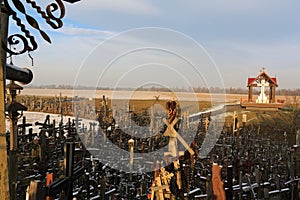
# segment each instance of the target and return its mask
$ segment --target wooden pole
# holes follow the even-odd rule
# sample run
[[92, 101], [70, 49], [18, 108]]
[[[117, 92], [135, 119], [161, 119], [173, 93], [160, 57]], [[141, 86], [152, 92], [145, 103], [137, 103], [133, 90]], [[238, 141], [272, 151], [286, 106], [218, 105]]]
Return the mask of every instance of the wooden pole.
[[0, 67], [0, 159], [0, 167], [1, 165], [0, 172], [0, 199], [6, 200], [10, 199], [9, 191], [8, 176], [7, 150], [6, 147], [6, 139], [5, 112], [5, 72], [6, 54], [7, 53], [2, 50], [2, 41], [4, 42], [6, 41], [7, 33], [8, 19], [6, 14], [4, 14], [5, 7], [2, 3], [2, 0], [0, 0], [0, 10], [1, 8], [0, 17], [1, 15], [0, 28], [1, 31], [0, 36], [0, 54], [1, 58]]
[[130, 164], [129, 162], [130, 170], [130, 176], [129, 178], [131, 183], [132, 179], [132, 172], [133, 168], [134, 156], [134, 140], [132, 139], [131, 138], [128, 142], [129, 146], [130, 158]]
[[100, 196], [100, 200], [105, 200], [105, 196], [106, 184], [106, 179], [105, 172], [103, 172], [101, 179], [101, 183]]
[[253, 90], [253, 86], [249, 86], [248, 97], [248, 102], [252, 102]]
[[273, 86], [272, 91], [272, 103], [276, 103], [276, 86]]
[[271, 85], [270, 88], [269, 99], [269, 103], [273, 103], [273, 87], [275, 87]]
[[214, 196], [219, 200], [225, 200], [226, 198], [226, 197], [223, 185], [225, 185], [224, 184], [221, 179], [221, 173], [222, 167], [215, 163], [213, 163], [212, 168], [212, 188]]
[[43, 190], [44, 192], [43, 187], [43, 183], [41, 181], [37, 180], [35, 181], [31, 181], [30, 184], [28, 191], [27, 190], [26, 200], [37, 200], [42, 199], [40, 198], [44, 196]]

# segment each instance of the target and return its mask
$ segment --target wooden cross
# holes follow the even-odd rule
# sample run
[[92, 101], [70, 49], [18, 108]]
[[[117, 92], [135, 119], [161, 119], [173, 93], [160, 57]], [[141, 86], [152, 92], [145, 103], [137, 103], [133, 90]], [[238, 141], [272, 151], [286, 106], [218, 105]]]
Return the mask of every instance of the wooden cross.
[[[160, 174], [161, 180], [164, 186], [165, 185], [169, 185], [169, 183], [171, 179], [174, 175], [173, 173], [169, 173], [169, 172], [165, 170], [166, 169], [162, 167], [160, 171]], [[168, 186], [166, 189], [166, 192], [165, 197], [168, 197], [168, 199], [171, 192]]]
[[161, 185], [161, 180], [159, 176], [157, 177], [156, 177], [152, 187], [151, 188], [152, 193], [151, 194], [151, 200], [155, 199], [154, 198], [155, 192], [157, 192], [158, 190], [158, 195], [156, 196], [158, 200], [164, 200], [163, 188], [164, 189], [169, 188], [169, 186], [167, 185]]
[[163, 121], [167, 126], [167, 128], [164, 134], [164, 136], [175, 137], [176, 137], [177, 133], [177, 132], [174, 128], [174, 127], [178, 121], [178, 120], [177, 116], [171, 123], [171, 124], [165, 119], [163, 119]]
[[[151, 194], [151, 199], [154, 199], [154, 195], [156, 194], [156, 199], [163, 200], [166, 198], [169, 199], [170, 197], [171, 192], [169, 186], [170, 179], [175, 175], [164, 170], [166, 169], [162, 167], [160, 170], [160, 172], [159, 176], [156, 177], [154, 182], [151, 188], [152, 193]], [[166, 190], [165, 192], [162, 190]]]
[[177, 138], [181, 143], [189, 152], [192, 155], [194, 155], [194, 151], [192, 149], [181, 136], [181, 135], [177, 133], [178, 132], [174, 129], [174, 125], [178, 122], [178, 118], [176, 117], [171, 123], [171, 124], [165, 119], [163, 119], [163, 121], [167, 126], [167, 128], [164, 134], [164, 136], [168, 136], [173, 138]]

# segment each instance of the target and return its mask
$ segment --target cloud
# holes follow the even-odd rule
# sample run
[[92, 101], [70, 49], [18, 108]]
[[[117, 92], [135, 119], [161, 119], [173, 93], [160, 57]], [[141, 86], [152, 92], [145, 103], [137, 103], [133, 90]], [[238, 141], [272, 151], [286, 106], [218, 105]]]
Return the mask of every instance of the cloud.
[[[115, 0], [83, 0], [73, 5], [65, 3], [67, 13], [64, 19], [64, 26], [58, 30], [45, 30], [52, 39], [52, 46], [44, 42], [39, 42], [39, 55], [35, 56], [37, 65], [39, 64], [37, 59], [46, 60], [40, 64], [43, 68], [61, 71], [60, 63], [64, 62], [64, 70], [74, 71], [74, 66], [79, 65], [91, 50], [106, 39], [121, 32], [139, 27], [165, 27], [185, 33], [206, 47], [209, 53], [221, 69], [225, 83], [229, 86], [239, 86], [244, 87], [247, 75], [256, 75], [261, 66], [266, 66], [271, 73], [279, 75], [281, 86], [286, 87], [293, 87], [298, 83], [291, 83], [300, 77], [298, 66], [300, 62], [298, 54], [300, 47], [299, 28], [300, 23], [298, 19], [300, 2], [282, 2], [278, 0], [262, 0], [245, 1], [235, 0], [221, 1], [213, 0], [209, 1], [193, 0], [188, 1], [126, 0], [119, 1]], [[128, 37], [123, 37], [122, 40], [117, 40], [105, 49], [105, 54], [117, 54], [120, 48], [137, 44], [145, 44], [139, 35]], [[142, 37], [161, 44], [172, 39], [177, 42], [170, 43], [183, 51], [186, 47], [173, 38], [165, 37], [162, 41], [160, 34], [147, 33]], [[49, 73], [37, 70], [44, 73], [43, 76], [35, 76], [40, 81], [45, 81]], [[48, 76], [49, 81], [58, 80], [57, 76], [53, 77]], [[58, 57], [48, 58], [56, 53]], [[37, 40], [41, 39], [40, 35], [36, 35]], [[169, 59], [165, 55], [164, 60]], [[103, 54], [104, 50], [98, 54]], [[214, 80], [212, 76], [210, 80]]]
[[105, 38], [106, 38], [115, 34], [114, 32], [105, 30], [100, 30], [88, 28], [83, 28], [71, 26], [67, 26], [65, 25], [64, 27], [58, 30], [58, 32], [68, 35], [73, 35], [90, 36], [101, 36]]

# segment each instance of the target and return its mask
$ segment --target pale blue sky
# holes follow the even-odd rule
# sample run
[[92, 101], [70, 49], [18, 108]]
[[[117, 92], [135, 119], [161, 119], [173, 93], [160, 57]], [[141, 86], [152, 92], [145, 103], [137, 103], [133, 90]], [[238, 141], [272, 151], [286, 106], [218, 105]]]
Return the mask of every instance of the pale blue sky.
[[[34, 71], [34, 80], [32, 84], [38, 85], [45, 84], [73, 84], [78, 72], [83, 74], [76, 83], [82, 85], [100, 84], [90, 77], [88, 73], [84, 74], [78, 69], [84, 69], [94, 75], [92, 65], [97, 66], [98, 79], [105, 66], [102, 59], [99, 63], [96, 59], [111, 58], [116, 57], [115, 52], [98, 46], [102, 42], [115, 34], [138, 28], [149, 27], [159, 27], [169, 31], [174, 30], [175, 39], [178, 35], [189, 37], [190, 41], [195, 40], [211, 58], [214, 64], [208, 58], [201, 57], [201, 61], [195, 61], [205, 80], [195, 81], [192, 76], [190, 85], [209, 86], [214, 86], [214, 79], [217, 86], [223, 81], [225, 87], [246, 87], [247, 76], [256, 76], [262, 66], [266, 66], [266, 70], [271, 76], [276, 75], [279, 82], [280, 88], [299, 88], [300, 66], [300, 1], [264, 0], [253, 0], [249, 1], [231, 0], [226, 1], [212, 0], [208, 1], [194, 0], [181, 1], [177, 0], [118, 0], [80, 0], [82, 1], [73, 5], [65, 3], [67, 12], [64, 20], [64, 26], [58, 30], [53, 30], [49, 28], [40, 20], [42, 28], [49, 34], [52, 40], [52, 45], [45, 43], [36, 32], [32, 31], [38, 40], [39, 46], [38, 50], [32, 54], [34, 58], [34, 67], [30, 66], [32, 61], [26, 56], [20, 56], [13, 58], [14, 64], [22, 66], [27, 65]], [[164, 44], [166, 48], [178, 50], [191, 49], [188, 42], [180, 43], [166, 42], [166, 37], [159, 34], [152, 34], [147, 35], [140, 34], [137, 38], [128, 39], [126, 49], [131, 48], [131, 43], [144, 44], [148, 42], [140, 41], [143, 37], [154, 44]], [[164, 61], [162, 64], [177, 65], [180, 74], [180, 66], [186, 74], [184, 78], [189, 79], [188, 73], [194, 74], [178, 62]], [[157, 79], [169, 79], [163, 74], [159, 75], [153, 71], [146, 74], [156, 78], [152, 80], [157, 83]], [[110, 45], [111, 48], [116, 41], [114, 48], [118, 48], [123, 45], [122, 41], [118, 41], [118, 36]], [[101, 82], [102, 86], [116, 86], [115, 82]], [[212, 69], [215, 63], [221, 75], [220, 77], [215, 69], [206, 73], [207, 68]], [[138, 59], [144, 56], [136, 55], [137, 60], [133, 64], [143, 64]], [[201, 53], [194, 55], [190, 51], [191, 59], [196, 59]], [[175, 86], [182, 86], [181, 82], [169, 82]], [[152, 53], [148, 55], [146, 64], [151, 62]], [[117, 73], [119, 67], [115, 67], [111, 73]], [[128, 81], [128, 86], [135, 85], [134, 81]], [[121, 48], [115, 51], [121, 53]], [[15, 24], [11, 24], [12, 31]], [[163, 55], [166, 60], [168, 56]]]

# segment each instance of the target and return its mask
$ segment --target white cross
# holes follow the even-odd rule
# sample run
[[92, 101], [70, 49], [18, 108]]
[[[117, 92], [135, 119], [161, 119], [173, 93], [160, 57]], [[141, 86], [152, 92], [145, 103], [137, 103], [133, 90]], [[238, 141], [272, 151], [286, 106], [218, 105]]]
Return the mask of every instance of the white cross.
[[269, 83], [264, 80], [266, 79], [262, 79], [260, 83], [258, 84], [257, 85], [261, 87], [261, 93], [264, 94], [265, 94], [265, 87], [268, 87], [269, 85]]
[[256, 84], [261, 87], [261, 92], [257, 100], [259, 104], [260, 103], [267, 103], [267, 96], [265, 94], [265, 87], [270, 85], [269, 84], [268, 81], [267, 83], [265, 79], [262, 79], [259, 84]]

